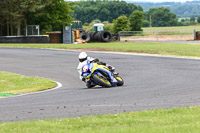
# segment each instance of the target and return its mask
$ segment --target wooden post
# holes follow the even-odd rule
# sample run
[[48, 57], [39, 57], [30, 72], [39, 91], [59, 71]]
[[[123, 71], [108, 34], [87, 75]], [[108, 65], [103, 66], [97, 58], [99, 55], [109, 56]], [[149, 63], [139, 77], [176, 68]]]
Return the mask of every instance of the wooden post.
[[198, 39], [195, 37], [197, 37], [196, 34], [196, 30], [194, 28], [194, 40]]
[[156, 32], [156, 37], [158, 42], [158, 32]]
[[117, 36], [117, 38], [120, 42], [120, 33], [118, 31]]

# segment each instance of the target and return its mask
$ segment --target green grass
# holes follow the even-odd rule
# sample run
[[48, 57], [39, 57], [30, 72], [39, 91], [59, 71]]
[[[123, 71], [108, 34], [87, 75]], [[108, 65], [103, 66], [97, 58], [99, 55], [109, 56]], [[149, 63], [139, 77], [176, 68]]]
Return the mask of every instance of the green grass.
[[114, 42], [110, 43], [98, 43], [78, 44], [0, 44], [0, 47], [20, 47], [39, 48], [47, 48], [66, 49], [87, 49], [113, 51], [131, 52], [140, 53], [158, 54], [165, 55], [185, 56], [190, 57], [200, 57], [200, 45], [188, 44], [178, 44], [158, 43], [133, 43], [127, 42], [129, 43], [117, 42]]
[[187, 132], [198, 133], [200, 130], [200, 107], [192, 107], [188, 108], [180, 108], [164, 110], [157, 110], [137, 112], [119, 114], [109, 115], [111, 114], [105, 115], [91, 116], [87, 117], [83, 117], [63, 119], [43, 120], [23, 122], [0, 123], [0, 132], [3, 133], [14, 133], [12, 132], [19, 133], [50, 133], [79, 133], [189, 133]]
[[54, 82], [50, 80], [36, 77], [29, 77], [21, 75], [4, 72], [0, 72], [0, 96], [8, 96], [16, 94], [20, 94], [32, 92], [40, 91], [55, 87], [57, 84]]

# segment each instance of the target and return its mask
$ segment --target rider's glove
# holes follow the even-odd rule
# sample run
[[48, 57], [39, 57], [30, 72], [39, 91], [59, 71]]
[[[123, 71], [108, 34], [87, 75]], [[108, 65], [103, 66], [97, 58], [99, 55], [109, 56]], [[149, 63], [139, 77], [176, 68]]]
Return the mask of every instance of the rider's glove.
[[110, 66], [107, 67], [111, 70], [112, 70], [112, 67]]
[[99, 58], [98, 60], [97, 58], [93, 61], [98, 62], [99, 62]]
[[106, 63], [104, 62], [99, 62], [100, 65], [102, 65], [106, 66]]
[[82, 81], [85, 81], [85, 78], [82, 78]]
[[108, 66], [109, 70], [112, 72], [116, 71], [114, 70], [116, 69], [112, 66]]
[[99, 59], [95, 58], [97, 59], [95, 59], [89, 62], [92, 63], [98, 63], [99, 61]]

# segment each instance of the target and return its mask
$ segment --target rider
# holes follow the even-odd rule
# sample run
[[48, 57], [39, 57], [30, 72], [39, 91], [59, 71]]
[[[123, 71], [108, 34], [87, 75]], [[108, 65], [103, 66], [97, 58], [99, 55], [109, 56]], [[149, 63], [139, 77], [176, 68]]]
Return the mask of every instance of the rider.
[[[85, 82], [85, 78], [83, 78], [82, 73], [82, 68], [85, 64], [90, 63], [96, 63], [107, 66], [110, 70], [112, 72], [114, 72], [115, 68], [114, 67], [107, 64], [103, 62], [99, 62], [99, 59], [90, 57], [88, 57], [86, 52], [81, 52], [79, 55], [79, 64], [77, 68], [80, 76], [80, 79]], [[87, 87], [90, 88], [95, 86], [94, 84], [89, 81], [87, 81], [86, 84]]]

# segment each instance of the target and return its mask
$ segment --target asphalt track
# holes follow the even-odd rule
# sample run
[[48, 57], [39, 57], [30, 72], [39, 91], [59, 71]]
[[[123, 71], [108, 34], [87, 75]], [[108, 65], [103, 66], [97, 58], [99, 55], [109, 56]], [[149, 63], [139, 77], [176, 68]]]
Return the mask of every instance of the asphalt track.
[[125, 80], [125, 85], [121, 87], [109, 88], [103, 88], [99, 87], [92, 89], [87, 89], [84, 83], [79, 80], [78, 74], [76, 69], [78, 64], [78, 56], [79, 52], [63, 50], [56, 50], [21, 48], [0, 48], [0, 71], [4, 71], [21, 74], [29, 76], [36, 76], [48, 78], [59, 82], [63, 85], [61, 88], [54, 90], [40, 93], [14, 97], [4, 98], [0, 98], [0, 122], [11, 121], [22, 121], [44, 119], [59, 118], [74, 117], [92, 115], [135, 111], [156, 109], [165, 108], [183, 107], [188, 106], [200, 105], [200, 60], [187, 59], [164, 57], [129, 55], [101, 53], [88, 52], [89, 56], [98, 58], [116, 67], [116, 71], [118, 71]]

